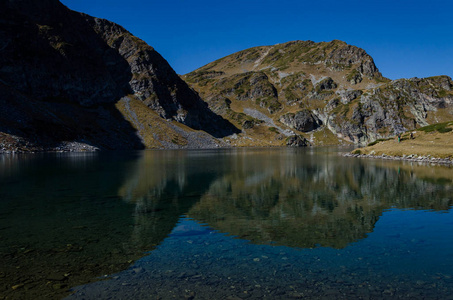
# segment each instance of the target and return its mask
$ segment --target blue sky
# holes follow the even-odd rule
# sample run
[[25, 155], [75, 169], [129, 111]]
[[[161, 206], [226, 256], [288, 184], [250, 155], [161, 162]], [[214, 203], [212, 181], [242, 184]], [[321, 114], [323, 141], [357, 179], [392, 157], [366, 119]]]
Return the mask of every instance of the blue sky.
[[404, 0], [383, 0], [379, 1], [355, 0], [325, 0], [321, 1], [289, 0], [272, 1], [268, 0], [231, 0], [227, 1], [187, 0], [126, 0], [60, 0], [71, 9], [116, 22], [155, 48], [180, 75], [190, 72], [210, 62], [235, 52], [255, 46], [270, 45], [295, 40], [329, 41], [337, 39], [362, 48], [372, 56], [383, 75], [391, 79], [443, 75], [453, 76], [453, 0], [410, 1]]

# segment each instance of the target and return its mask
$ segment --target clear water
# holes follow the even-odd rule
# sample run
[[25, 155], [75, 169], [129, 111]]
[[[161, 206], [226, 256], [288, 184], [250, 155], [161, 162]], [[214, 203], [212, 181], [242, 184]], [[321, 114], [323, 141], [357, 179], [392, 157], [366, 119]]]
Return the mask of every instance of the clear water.
[[0, 157], [0, 298], [13, 299], [205, 299], [308, 299], [453, 299], [453, 168], [341, 157], [335, 148], [313, 148], [309, 149], [246, 149], [187, 151], [149, 151], [133, 153], [55, 154]]

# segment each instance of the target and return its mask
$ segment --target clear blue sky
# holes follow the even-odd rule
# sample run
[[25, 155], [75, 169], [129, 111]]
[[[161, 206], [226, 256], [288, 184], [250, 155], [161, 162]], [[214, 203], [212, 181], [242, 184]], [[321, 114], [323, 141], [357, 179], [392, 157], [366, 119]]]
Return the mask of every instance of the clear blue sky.
[[359, 0], [297, 0], [231, 0], [227, 1], [187, 0], [61, 0], [68, 8], [94, 16], [108, 19], [119, 24], [154, 47], [180, 75], [187, 73], [217, 59], [238, 51], [255, 46], [270, 45], [295, 40], [312, 40], [316, 42], [338, 39], [362, 48], [372, 56], [383, 75], [391, 79], [443, 75], [453, 76], [453, 0], [383, 0], [379, 1]]

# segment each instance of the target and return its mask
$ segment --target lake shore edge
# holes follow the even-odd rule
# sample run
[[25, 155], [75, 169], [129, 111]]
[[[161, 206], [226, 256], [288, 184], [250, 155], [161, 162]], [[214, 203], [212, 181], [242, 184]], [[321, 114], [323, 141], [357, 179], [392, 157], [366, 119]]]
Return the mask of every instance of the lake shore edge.
[[342, 155], [346, 157], [359, 158], [377, 159], [390, 160], [395, 160], [413, 162], [423, 163], [430, 164], [437, 164], [449, 166], [453, 166], [453, 159], [445, 158], [433, 157], [429, 155], [427, 156], [421, 156], [413, 154], [409, 155], [397, 156], [393, 156], [382, 154], [383, 155], [361, 154], [355, 154], [349, 152]]

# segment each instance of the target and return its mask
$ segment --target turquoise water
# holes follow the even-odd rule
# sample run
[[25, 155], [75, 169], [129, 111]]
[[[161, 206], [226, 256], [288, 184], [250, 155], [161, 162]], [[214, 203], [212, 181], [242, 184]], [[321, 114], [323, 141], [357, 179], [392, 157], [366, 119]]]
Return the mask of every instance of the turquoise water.
[[298, 299], [370, 299], [379, 298], [400, 299], [453, 299], [453, 217], [451, 213], [453, 202], [453, 169], [440, 166], [428, 166], [398, 162], [344, 158], [333, 148], [307, 149], [244, 149], [189, 151], [149, 151], [132, 153], [60, 154], [0, 157], [0, 279], [0, 296], [16, 299], [193, 299]]

